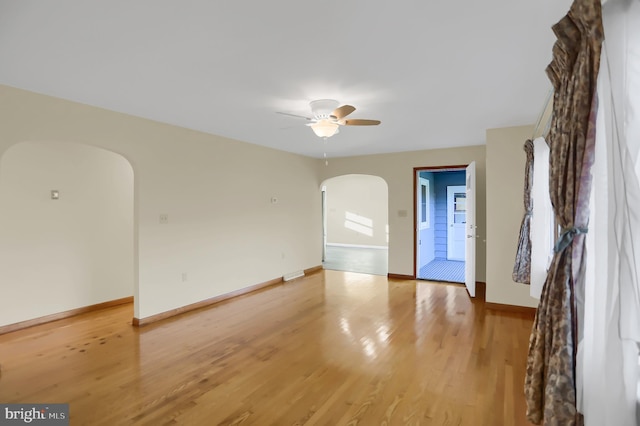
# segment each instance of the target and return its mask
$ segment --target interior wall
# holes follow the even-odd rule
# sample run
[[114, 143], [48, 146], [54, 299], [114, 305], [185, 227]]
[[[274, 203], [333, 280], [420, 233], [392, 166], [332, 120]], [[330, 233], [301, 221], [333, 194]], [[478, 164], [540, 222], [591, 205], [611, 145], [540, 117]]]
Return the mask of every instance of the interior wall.
[[[122, 156], [97, 148], [74, 144], [56, 143], [24, 142], [7, 149], [0, 162], [0, 295], [0, 326], [133, 295], [134, 286], [133, 251], [133, 172], [130, 165]], [[51, 199], [51, 190], [59, 190], [59, 200]]]
[[478, 229], [476, 275], [477, 281], [485, 281], [486, 243], [485, 168], [485, 145], [475, 145], [466, 147], [348, 157], [330, 159], [327, 167], [323, 163], [320, 167], [321, 178], [325, 179], [346, 174], [368, 174], [382, 177], [388, 183], [389, 203], [389, 273], [414, 276], [414, 233], [415, 227], [414, 198], [414, 168], [459, 165], [466, 165], [475, 160], [477, 168], [477, 221]]
[[[536, 303], [528, 294], [528, 287], [511, 282], [510, 277], [521, 214], [524, 159], [522, 144], [531, 134], [531, 127], [488, 130], [487, 145], [330, 159], [328, 167], [321, 161], [197, 132], [0, 85], [0, 155], [13, 145], [25, 141], [75, 142], [103, 148], [120, 154], [128, 160], [134, 171], [134, 225], [139, 229], [134, 238], [134, 286], [136, 293], [135, 317], [143, 318], [278, 277], [293, 271], [320, 265], [322, 241], [320, 197], [317, 192], [321, 181], [344, 174], [363, 174], [380, 176], [388, 183], [389, 221], [389, 271], [394, 274], [413, 275], [414, 251], [413, 168], [477, 163], [477, 213], [478, 233], [476, 278], [487, 283], [487, 301], [535, 307]], [[490, 260], [486, 243], [488, 233], [493, 241]], [[486, 206], [486, 187], [491, 187], [490, 208]], [[491, 169], [491, 183], [485, 186], [486, 169]], [[167, 214], [168, 224], [159, 224], [160, 214]], [[491, 230], [486, 216], [491, 217]]]
[[487, 170], [486, 174], [487, 192], [487, 253], [487, 273], [486, 302], [532, 307], [537, 307], [538, 301], [530, 296], [530, 289], [528, 285], [516, 283], [512, 280], [512, 274], [518, 242], [520, 226], [524, 212], [523, 197], [526, 156], [523, 147], [525, 141], [532, 137], [533, 126], [519, 126], [487, 130]]
[[323, 184], [326, 188], [327, 218], [327, 244], [337, 244], [361, 246], [387, 247], [388, 209], [388, 191], [386, 182], [381, 177], [362, 175], [344, 175], [327, 180]]
[[[17, 142], [37, 140], [75, 142], [99, 147], [121, 154], [130, 162], [135, 173], [134, 192], [135, 223], [139, 232], [134, 237], [134, 264], [137, 290], [134, 316], [140, 319], [283, 276], [287, 273], [322, 265], [321, 199], [319, 195], [318, 160], [185, 129], [0, 85], [0, 155]], [[160, 223], [160, 215], [167, 215], [167, 224]]]

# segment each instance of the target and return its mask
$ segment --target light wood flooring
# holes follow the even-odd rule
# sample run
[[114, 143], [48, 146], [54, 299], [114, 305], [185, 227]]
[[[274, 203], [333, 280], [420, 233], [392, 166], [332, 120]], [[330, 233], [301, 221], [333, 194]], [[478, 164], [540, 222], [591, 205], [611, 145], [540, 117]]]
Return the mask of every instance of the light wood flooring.
[[0, 336], [0, 403], [70, 403], [71, 425], [237, 425], [526, 425], [523, 387], [527, 348], [532, 319], [523, 314], [486, 311], [482, 302], [470, 300], [463, 286], [419, 281], [394, 281], [382, 276], [322, 270], [316, 274], [140, 328], [131, 327], [132, 305], [126, 305], [67, 319]]

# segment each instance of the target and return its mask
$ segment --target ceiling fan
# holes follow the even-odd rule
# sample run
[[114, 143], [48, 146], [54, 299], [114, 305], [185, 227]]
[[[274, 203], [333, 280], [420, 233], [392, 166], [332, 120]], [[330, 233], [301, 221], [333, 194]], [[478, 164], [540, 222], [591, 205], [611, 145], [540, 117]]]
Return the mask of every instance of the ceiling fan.
[[281, 114], [305, 119], [311, 122], [306, 124], [312, 129], [317, 136], [325, 139], [334, 135], [339, 132], [339, 126], [343, 125], [350, 126], [361, 126], [378, 125], [382, 122], [378, 120], [360, 119], [346, 119], [347, 116], [354, 112], [356, 108], [350, 105], [344, 105], [340, 106], [338, 101], [331, 99], [312, 100], [309, 104], [312, 112], [312, 117], [308, 117], [299, 115], [282, 112], [277, 112]]

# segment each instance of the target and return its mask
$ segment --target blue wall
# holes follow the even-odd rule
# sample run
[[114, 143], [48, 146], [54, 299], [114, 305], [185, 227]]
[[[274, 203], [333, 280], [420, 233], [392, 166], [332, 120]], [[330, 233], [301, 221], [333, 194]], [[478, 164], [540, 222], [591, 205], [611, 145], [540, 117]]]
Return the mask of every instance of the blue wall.
[[435, 259], [447, 259], [447, 186], [464, 185], [466, 184], [465, 180], [466, 178], [464, 169], [461, 171], [439, 172], [433, 173], [435, 182], [435, 216], [434, 237]]

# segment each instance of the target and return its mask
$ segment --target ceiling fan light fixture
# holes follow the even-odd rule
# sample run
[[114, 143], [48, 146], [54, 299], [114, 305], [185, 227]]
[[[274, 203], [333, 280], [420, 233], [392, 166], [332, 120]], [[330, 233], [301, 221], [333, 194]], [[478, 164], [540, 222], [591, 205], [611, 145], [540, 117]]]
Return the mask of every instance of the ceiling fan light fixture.
[[315, 134], [319, 137], [323, 138], [327, 138], [332, 136], [337, 133], [339, 125], [338, 124], [327, 119], [324, 119], [310, 125]]

